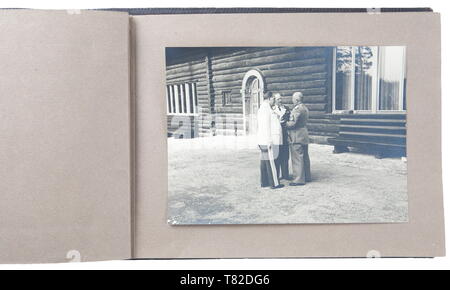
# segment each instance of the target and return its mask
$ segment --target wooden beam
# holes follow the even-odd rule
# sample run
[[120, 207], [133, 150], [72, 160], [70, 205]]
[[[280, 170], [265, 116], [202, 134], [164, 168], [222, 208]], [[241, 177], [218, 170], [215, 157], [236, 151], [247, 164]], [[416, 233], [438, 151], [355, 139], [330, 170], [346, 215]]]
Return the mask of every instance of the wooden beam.
[[313, 81], [289, 82], [283, 83], [272, 83], [268, 82], [267, 85], [267, 89], [270, 90], [274, 91], [281, 90], [298, 90], [314, 88], [324, 88], [327, 81], [323, 80], [315, 80]]
[[262, 64], [266, 64], [284, 62], [294, 60], [298, 57], [296, 53], [290, 53], [286, 54], [276, 55], [261, 57], [247, 57], [246, 59], [239, 61], [228, 62], [215, 64], [212, 65], [212, 69], [216, 71], [226, 70], [235, 69], [233, 68], [252, 67], [257, 66]]

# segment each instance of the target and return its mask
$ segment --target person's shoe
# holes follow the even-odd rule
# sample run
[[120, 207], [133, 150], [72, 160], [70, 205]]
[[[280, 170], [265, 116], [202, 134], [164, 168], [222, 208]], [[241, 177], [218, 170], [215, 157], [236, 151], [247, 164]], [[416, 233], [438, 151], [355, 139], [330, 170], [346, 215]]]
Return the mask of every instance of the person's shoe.
[[277, 185], [279, 186], [272, 186], [271, 189], [277, 189], [282, 188], [285, 186], [282, 184]]
[[290, 183], [289, 186], [301, 186], [305, 185], [305, 183]]

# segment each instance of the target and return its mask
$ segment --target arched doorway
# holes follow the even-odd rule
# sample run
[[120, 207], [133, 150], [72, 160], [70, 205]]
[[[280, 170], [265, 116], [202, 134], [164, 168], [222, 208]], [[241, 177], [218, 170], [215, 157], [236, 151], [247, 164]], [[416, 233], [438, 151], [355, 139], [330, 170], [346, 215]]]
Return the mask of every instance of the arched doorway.
[[264, 80], [262, 75], [259, 71], [255, 70], [249, 70], [245, 75], [242, 84], [242, 90], [241, 90], [243, 101], [243, 107], [244, 127], [246, 135], [255, 135], [257, 128], [257, 112], [263, 100], [264, 86]]

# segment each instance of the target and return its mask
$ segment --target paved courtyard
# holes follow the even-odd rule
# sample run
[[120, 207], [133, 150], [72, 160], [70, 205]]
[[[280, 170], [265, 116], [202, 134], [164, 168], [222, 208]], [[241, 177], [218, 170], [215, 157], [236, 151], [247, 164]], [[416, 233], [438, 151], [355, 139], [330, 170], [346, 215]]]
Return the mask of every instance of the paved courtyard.
[[408, 222], [407, 171], [406, 161], [399, 158], [376, 159], [373, 155], [354, 153], [332, 154], [332, 146], [311, 144], [310, 151], [313, 181], [302, 187], [289, 187], [287, 182], [283, 181], [285, 188], [274, 190], [260, 188], [259, 178], [259, 152], [253, 140], [243, 137], [229, 137], [218, 136], [193, 139], [177, 139], [169, 138], [169, 219], [172, 224], [244, 224], [307, 223], [371, 223]]

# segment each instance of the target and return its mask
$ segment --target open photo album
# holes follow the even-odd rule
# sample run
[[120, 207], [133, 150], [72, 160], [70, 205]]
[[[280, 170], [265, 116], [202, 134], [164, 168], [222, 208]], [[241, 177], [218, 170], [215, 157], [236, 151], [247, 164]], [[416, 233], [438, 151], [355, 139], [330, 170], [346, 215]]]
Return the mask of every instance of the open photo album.
[[435, 257], [445, 255], [445, 243], [441, 161], [441, 76], [440, 15], [429, 9], [235, 9], [134, 9], [49, 11], [31, 10], [0, 10], [0, 164], [0, 263], [44, 263], [81, 262], [123, 259], [368, 257]]

